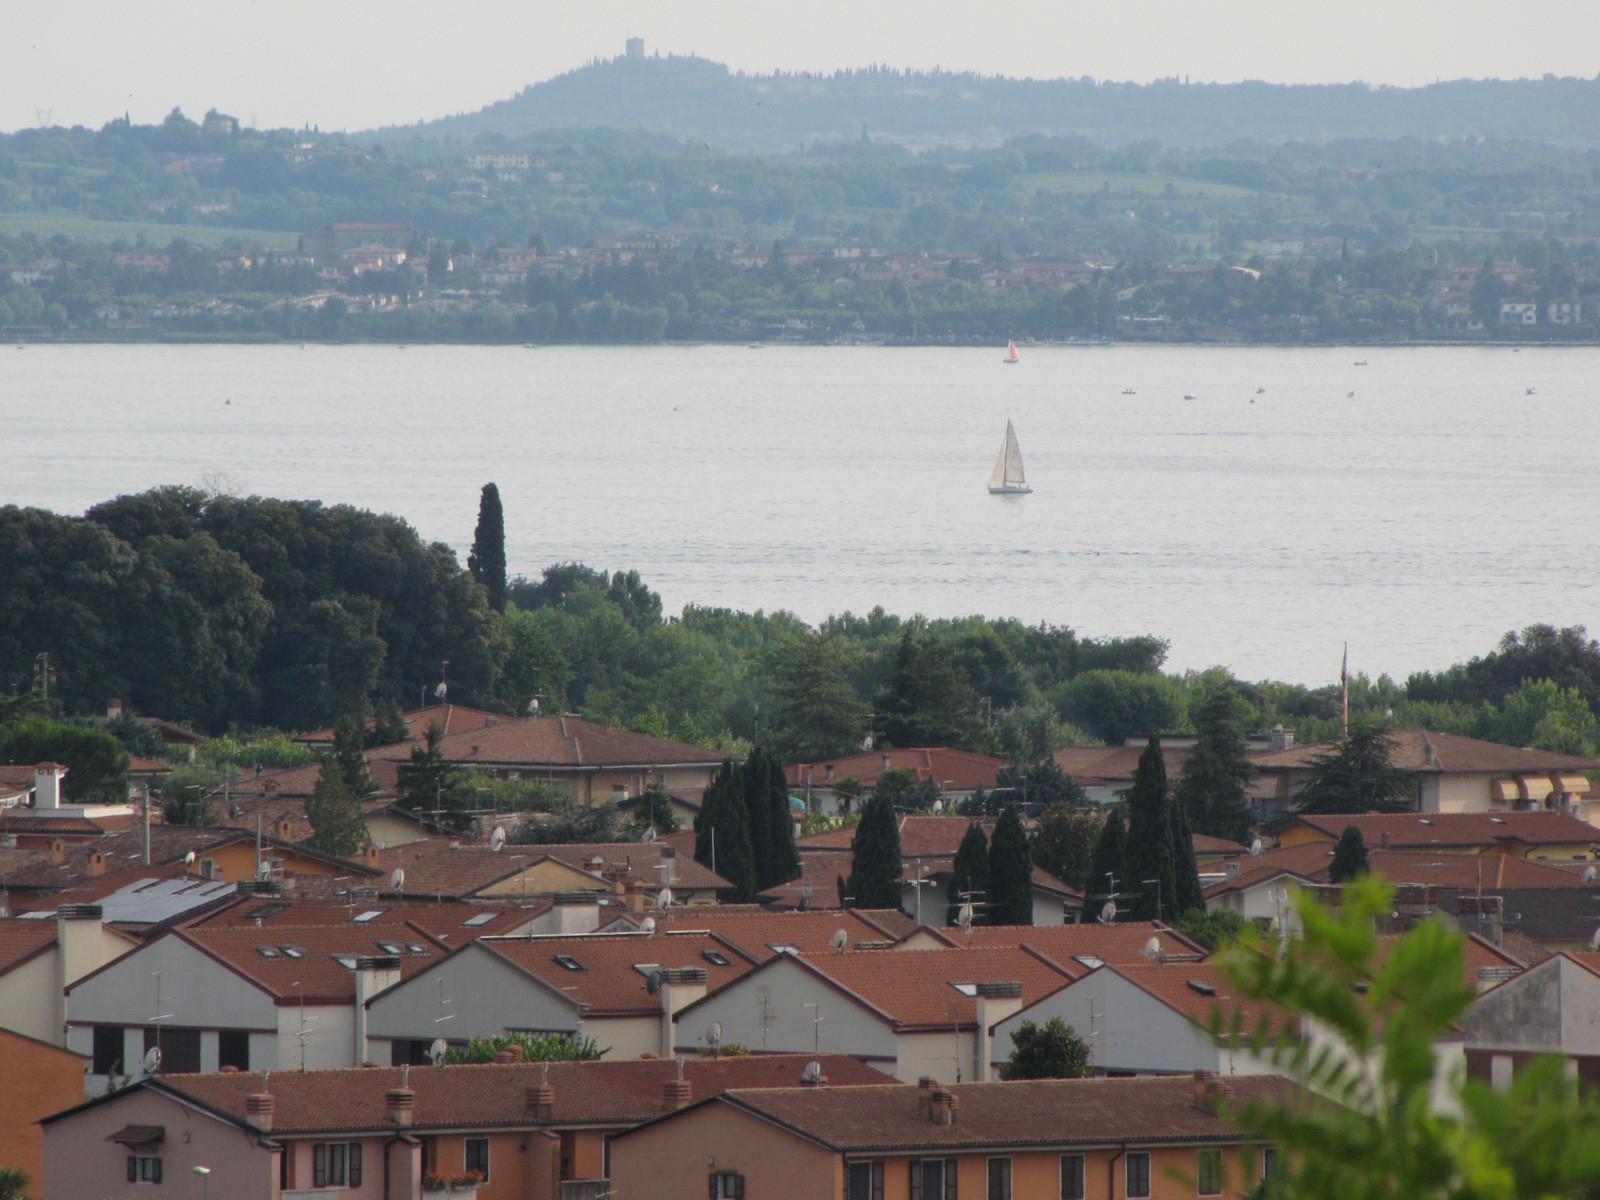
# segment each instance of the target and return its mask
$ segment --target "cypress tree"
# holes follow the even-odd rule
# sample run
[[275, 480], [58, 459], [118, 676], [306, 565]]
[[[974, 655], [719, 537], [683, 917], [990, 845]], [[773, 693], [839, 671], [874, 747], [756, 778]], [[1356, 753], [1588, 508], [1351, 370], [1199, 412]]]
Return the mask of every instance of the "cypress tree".
[[347, 858], [359, 852], [369, 840], [360, 802], [346, 786], [338, 762], [332, 758], [323, 760], [319, 780], [305, 804], [306, 813], [315, 833], [306, 843], [313, 849]]
[[726, 759], [703, 797], [702, 809], [695, 823], [697, 833], [695, 859], [729, 881], [730, 887], [724, 890], [726, 900], [735, 903], [747, 903], [756, 892], [756, 883], [750, 825], [744, 792], [743, 769]]
[[1369, 872], [1368, 856], [1360, 828], [1354, 825], [1347, 825], [1336, 846], [1329, 870], [1329, 882], [1335, 884], [1340, 884]]
[[1206, 908], [1204, 893], [1200, 881], [1192, 834], [1183, 806], [1176, 801], [1168, 805], [1172, 828], [1174, 896], [1170, 905], [1163, 896], [1164, 915], [1169, 922], [1185, 914], [1197, 911], [1203, 913]]
[[902, 859], [898, 823], [892, 805], [886, 796], [875, 795], [866, 802], [852, 842], [852, 867], [845, 885], [851, 908], [901, 908]]
[[987, 900], [989, 868], [989, 847], [988, 840], [981, 825], [974, 820], [968, 827], [954, 857], [951, 877], [948, 887], [947, 925], [956, 925], [960, 906], [966, 902], [964, 893], [974, 893], [974, 923], [979, 923]]
[[1096, 921], [1108, 897], [1125, 885], [1126, 827], [1120, 808], [1113, 808], [1108, 814], [1102, 826], [1093, 850], [1086, 885], [1083, 921]]
[[468, 568], [474, 579], [486, 588], [490, 607], [497, 612], [503, 612], [505, 607], [507, 578], [503, 510], [497, 486], [492, 481], [482, 488], [479, 514], [472, 547], [468, 560]]
[[346, 716], [335, 725], [333, 756], [346, 789], [359, 802], [374, 794], [378, 789], [370, 775], [364, 753], [364, 742], [363, 731], [353, 718]]
[[1207, 695], [1194, 719], [1200, 737], [1184, 764], [1183, 774], [1176, 790], [1176, 801], [1183, 808], [1192, 831], [1248, 845], [1252, 826], [1247, 790], [1256, 772], [1249, 758], [1248, 745], [1239, 722], [1240, 702], [1234, 689], [1220, 686]]
[[738, 768], [745, 804], [750, 834], [752, 872], [757, 893], [767, 887], [769, 874], [767, 857], [770, 840], [769, 824], [770, 808], [767, 798], [767, 776], [764, 763], [764, 751], [757, 746]]
[[1128, 874], [1125, 887], [1140, 892], [1140, 899], [1134, 909], [1135, 919], [1151, 920], [1171, 912], [1177, 893], [1174, 863], [1173, 826], [1165, 765], [1158, 737], [1152, 735], [1138, 763], [1128, 801], [1129, 821], [1125, 868]]
[[994, 830], [989, 853], [989, 888], [988, 923], [995, 925], [1031, 925], [1033, 918], [1032, 889], [1032, 856], [1018, 806], [1012, 802], [1003, 810]]
[[782, 762], [774, 751], [766, 750], [765, 755], [767, 817], [766, 878], [762, 883], [762, 890], [789, 882], [801, 876], [801, 865], [795, 839], [794, 819], [790, 809], [788, 784]]

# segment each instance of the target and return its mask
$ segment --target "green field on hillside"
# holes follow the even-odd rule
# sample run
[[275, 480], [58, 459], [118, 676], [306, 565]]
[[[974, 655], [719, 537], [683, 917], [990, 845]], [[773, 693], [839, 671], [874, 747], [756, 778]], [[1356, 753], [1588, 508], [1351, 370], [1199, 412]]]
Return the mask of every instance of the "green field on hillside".
[[204, 225], [181, 225], [156, 222], [121, 222], [96, 220], [68, 211], [48, 211], [36, 213], [0, 213], [0, 235], [13, 236], [32, 233], [41, 238], [64, 235], [70, 238], [102, 243], [122, 240], [133, 245], [141, 234], [152, 251], [164, 249], [175, 237], [215, 249], [230, 239], [236, 239], [243, 245], [292, 249], [298, 244], [298, 232], [235, 229]]

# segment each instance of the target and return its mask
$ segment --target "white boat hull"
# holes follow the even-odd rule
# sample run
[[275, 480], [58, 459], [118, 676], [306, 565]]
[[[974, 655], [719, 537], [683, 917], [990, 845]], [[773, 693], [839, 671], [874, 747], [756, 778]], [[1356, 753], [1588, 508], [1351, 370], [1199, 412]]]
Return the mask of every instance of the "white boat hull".
[[1000, 486], [990, 486], [988, 490], [989, 494], [1010, 495], [1031, 494], [1033, 489], [1026, 485], [1004, 485]]

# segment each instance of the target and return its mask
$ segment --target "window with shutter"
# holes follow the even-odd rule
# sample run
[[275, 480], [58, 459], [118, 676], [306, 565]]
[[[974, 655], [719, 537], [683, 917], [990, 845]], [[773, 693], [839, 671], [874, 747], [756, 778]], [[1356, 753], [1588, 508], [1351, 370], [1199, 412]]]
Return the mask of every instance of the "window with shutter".
[[1196, 1191], [1199, 1196], [1209, 1197], [1221, 1195], [1223, 1188], [1223, 1173], [1222, 1150], [1214, 1148], [1197, 1150], [1196, 1169]]
[[319, 1144], [314, 1147], [313, 1156], [313, 1187], [322, 1188], [328, 1186], [327, 1169], [328, 1149], [326, 1145]]
[[1012, 1188], [1012, 1160], [1008, 1157], [995, 1157], [987, 1160], [987, 1200], [1011, 1200]]
[[465, 1143], [465, 1153], [464, 1164], [467, 1171], [476, 1171], [486, 1183], [490, 1181], [490, 1158], [488, 1138], [466, 1138]]
[[1150, 1157], [1148, 1152], [1131, 1152], [1126, 1156], [1125, 1195], [1129, 1200], [1141, 1200], [1150, 1196]]
[[922, 1200], [923, 1164], [918, 1161], [914, 1161], [910, 1164], [909, 1177], [909, 1200]]
[[875, 1161], [872, 1165], [872, 1189], [871, 1200], [885, 1200], [884, 1193], [884, 1163]]
[[944, 1200], [957, 1200], [957, 1160], [953, 1159], [943, 1160], [943, 1192]]
[[1060, 1200], [1084, 1200], [1085, 1172], [1084, 1155], [1062, 1155], [1060, 1161]]
[[132, 1183], [137, 1182], [137, 1157], [129, 1155], [127, 1159], [127, 1182]]
[[348, 1158], [347, 1175], [348, 1185], [353, 1188], [361, 1186], [362, 1182], [362, 1148], [360, 1143], [351, 1143], [348, 1148]]

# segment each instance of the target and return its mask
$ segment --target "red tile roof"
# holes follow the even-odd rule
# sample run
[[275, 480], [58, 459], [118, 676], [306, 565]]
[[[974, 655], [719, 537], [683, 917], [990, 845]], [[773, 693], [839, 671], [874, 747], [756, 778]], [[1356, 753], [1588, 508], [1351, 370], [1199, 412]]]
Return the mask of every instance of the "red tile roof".
[[1006, 760], [970, 752], [939, 747], [925, 747], [874, 751], [809, 763], [795, 763], [786, 767], [786, 778], [791, 787], [827, 787], [849, 776], [869, 790], [880, 775], [889, 769], [910, 771], [919, 782], [930, 780], [952, 791], [974, 791], [978, 786], [994, 789], [998, 770], [1006, 765]]
[[[945, 1085], [959, 1101], [959, 1118], [953, 1126], [936, 1125], [918, 1112], [918, 1088], [903, 1084], [841, 1089], [832, 1087], [785, 1090], [732, 1090], [718, 1100], [758, 1114], [837, 1151], [912, 1150], [960, 1151], [994, 1147], [1097, 1145], [1128, 1143], [1135, 1145], [1232, 1143], [1247, 1137], [1235, 1126], [1195, 1106], [1193, 1080], [1187, 1076], [1114, 1079], [1042, 1080]], [[1286, 1079], [1268, 1076], [1230, 1076], [1235, 1103], [1285, 1104], [1307, 1095]]]
[[[661, 843], [619, 842], [527, 845], [507, 843], [501, 851], [493, 851], [487, 843], [459, 837], [443, 837], [414, 842], [377, 851], [371, 861], [386, 875], [397, 867], [405, 870], [404, 895], [466, 897], [517, 874], [541, 860], [552, 859], [594, 876], [595, 890], [605, 888], [602, 873], [609, 867], [626, 868], [628, 877], [641, 880], [649, 892], [657, 892], [664, 873], [656, 868], [662, 862]], [[674, 859], [672, 887], [683, 889], [720, 889], [729, 886], [727, 881], [681, 853]]]
[[[1428, 731], [1396, 730], [1388, 734], [1392, 765], [1408, 771], [1436, 774], [1452, 773], [1503, 774], [1562, 772], [1567, 773], [1600, 770], [1600, 761], [1542, 750], [1514, 747], [1453, 734]], [[1266, 771], [1309, 769], [1312, 759], [1337, 751], [1338, 743], [1298, 745], [1287, 750], [1253, 755], [1256, 769]]]
[[1198, 856], [1219, 857], [1233, 857], [1248, 853], [1248, 847], [1222, 838], [1197, 833], [1191, 835], [1195, 852]]
[[[921, 857], [953, 857], [972, 821], [965, 817], [905, 814], [898, 818], [902, 857], [907, 859]], [[856, 830], [854, 825], [802, 837], [796, 842], [802, 852], [850, 849]], [[991, 819], [978, 822], [988, 837], [992, 832], [994, 823]]]
[[[305, 926], [407, 927], [453, 947], [478, 937], [502, 934], [519, 927], [551, 906], [548, 901], [528, 906], [444, 902], [380, 900], [338, 903], [321, 900], [303, 900], [266, 895], [250, 895], [237, 898], [225, 907], [187, 923], [189, 929], [254, 928], [266, 931]], [[379, 914], [362, 922], [355, 918], [371, 913]]]
[[[1132, 781], [1145, 745], [1107, 747], [1066, 747], [1053, 756], [1064, 772], [1082, 786], [1105, 786]], [[1191, 750], [1187, 747], [1163, 747], [1161, 751], [1169, 781], [1178, 779]]]
[[1026, 946], [1078, 973], [1088, 969], [1075, 960], [1085, 957], [1118, 964], [1145, 964], [1144, 950], [1151, 936], [1158, 938], [1163, 954], [1205, 954], [1205, 949], [1165, 925], [1149, 921], [1103, 924], [1096, 922], [1056, 926], [996, 927], [976, 926], [967, 934], [948, 928], [938, 932], [958, 945], [968, 943], [975, 947]]
[[[737, 952], [729, 943], [705, 933], [685, 932], [649, 935], [619, 933], [563, 936], [480, 938], [480, 944], [541, 981], [584, 1005], [587, 1016], [626, 1016], [660, 1012], [661, 998], [646, 991], [646, 972], [637, 969], [641, 966], [668, 968], [695, 967], [707, 970], [707, 988], [710, 993], [749, 972], [756, 961]], [[558, 961], [558, 955], [572, 959], [580, 969], [570, 969]], [[706, 957], [708, 953], [725, 961], [725, 966]]]
[[700, 907], [671, 910], [670, 915], [656, 914], [660, 931], [707, 930], [754, 962], [763, 962], [777, 955], [777, 946], [790, 946], [804, 953], [830, 952], [836, 931], [845, 930], [849, 945], [890, 941], [902, 936], [908, 921], [901, 913], [880, 910], [788, 911], [777, 912], [742, 906], [732, 911], [719, 907]]
[[[164, 1074], [144, 1085], [181, 1096], [247, 1125], [246, 1097], [267, 1088], [275, 1098], [273, 1136], [393, 1131], [386, 1105], [386, 1091], [405, 1085], [415, 1092], [414, 1131], [525, 1128], [534, 1124], [525, 1107], [528, 1086], [547, 1080], [553, 1091], [552, 1116], [536, 1124], [625, 1128], [664, 1114], [664, 1084], [678, 1077], [679, 1065], [672, 1060], [642, 1059], [582, 1063], [453, 1065], [440, 1067], [378, 1068], [272, 1073], [268, 1082], [261, 1073]], [[798, 1088], [807, 1063], [818, 1061], [834, 1092], [883, 1081], [882, 1072], [844, 1055], [765, 1055], [686, 1059], [681, 1067], [694, 1099], [704, 1099], [731, 1087]]]
[[[458, 763], [518, 767], [541, 767], [654, 766], [691, 764], [718, 765], [725, 756], [720, 751], [650, 736], [573, 717], [502, 718], [494, 725], [443, 737], [440, 748], [447, 759]], [[370, 750], [369, 759], [398, 762], [410, 760], [409, 743]]]
[[[493, 722], [515, 719], [471, 707], [454, 704], [441, 704], [402, 713], [401, 717], [406, 726], [408, 739], [422, 742], [430, 725], [437, 725], [445, 735], [480, 729]], [[335, 729], [326, 728], [299, 735], [293, 740], [308, 745], [331, 745], [334, 739]]]
[[57, 922], [53, 919], [26, 919], [13, 917], [0, 919], [0, 975], [7, 973], [53, 945], [57, 936]]
[[1508, 811], [1501, 813], [1430, 813], [1327, 815], [1299, 815], [1294, 822], [1336, 842], [1348, 825], [1358, 827], [1367, 848], [1409, 849], [1419, 847], [1493, 847], [1508, 843], [1520, 845], [1570, 845], [1577, 849], [1600, 844], [1600, 828], [1566, 814], [1540, 811]]
[[[1543, 861], [1517, 858], [1510, 855], [1388, 850], [1368, 847], [1368, 867], [1392, 884], [1492, 890], [1594, 887], [1584, 883], [1581, 872]], [[1244, 889], [1286, 872], [1320, 884], [1327, 884], [1335, 843], [1328, 840], [1266, 850], [1258, 859], [1243, 861], [1239, 875], [1208, 886], [1207, 896]]]

